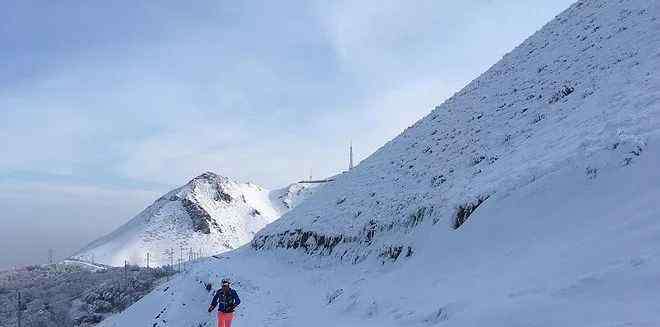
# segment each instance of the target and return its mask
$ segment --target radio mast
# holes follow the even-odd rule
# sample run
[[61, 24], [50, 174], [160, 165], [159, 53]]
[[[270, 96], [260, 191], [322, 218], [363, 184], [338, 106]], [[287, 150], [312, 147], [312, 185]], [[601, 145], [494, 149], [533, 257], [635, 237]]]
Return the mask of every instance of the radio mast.
[[352, 142], [351, 140], [349, 147], [349, 171], [353, 169], [354, 165], [353, 149]]

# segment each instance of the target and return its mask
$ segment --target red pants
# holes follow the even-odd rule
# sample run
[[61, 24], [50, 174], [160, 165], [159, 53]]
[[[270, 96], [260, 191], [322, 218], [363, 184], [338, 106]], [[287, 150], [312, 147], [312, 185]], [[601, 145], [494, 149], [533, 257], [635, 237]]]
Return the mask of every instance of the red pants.
[[233, 313], [228, 313], [218, 312], [218, 327], [231, 327], [231, 325], [233, 317]]

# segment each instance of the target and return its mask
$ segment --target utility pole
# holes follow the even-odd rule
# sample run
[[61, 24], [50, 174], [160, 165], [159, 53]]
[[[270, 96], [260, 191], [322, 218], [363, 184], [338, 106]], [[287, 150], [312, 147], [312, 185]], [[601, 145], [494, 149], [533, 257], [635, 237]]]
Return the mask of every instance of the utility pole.
[[124, 282], [125, 286], [128, 286], [127, 277], [128, 262], [129, 261], [125, 260], [124, 271]]
[[181, 269], [181, 268], [183, 260], [183, 248], [184, 247], [180, 246], [180, 250], [179, 265], [179, 272], [183, 271]]
[[150, 254], [151, 253], [147, 252], [146, 257], [146, 267], [149, 268], [150, 266], [149, 267], [150, 263]]
[[172, 272], [174, 268], [173, 265], [173, 251], [171, 248], [165, 250], [164, 253], [169, 259], [170, 263], [169, 268], [165, 267], [169, 270], [166, 271], [167, 275], [167, 281], [169, 281], [171, 272]]
[[54, 251], [51, 247], [48, 251], [49, 261], [49, 265], [52, 265], [53, 263]]
[[21, 295], [20, 291], [17, 290], [17, 326], [20, 327], [22, 326], [22, 322], [21, 301]]

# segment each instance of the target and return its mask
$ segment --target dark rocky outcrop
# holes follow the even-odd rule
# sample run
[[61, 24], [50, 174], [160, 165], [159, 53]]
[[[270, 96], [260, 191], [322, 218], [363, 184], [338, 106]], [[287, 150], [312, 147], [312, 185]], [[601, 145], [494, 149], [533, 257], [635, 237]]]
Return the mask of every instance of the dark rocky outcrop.
[[194, 202], [186, 198], [181, 201], [184, 208], [191, 219], [193, 224], [194, 231], [199, 232], [206, 234], [210, 234], [210, 224], [217, 224], [208, 213], [201, 206]]
[[456, 211], [453, 221], [452, 228], [457, 229], [461, 227], [468, 219], [473, 212], [486, 200], [490, 197], [486, 194], [485, 196], [481, 196], [477, 198], [474, 202], [468, 202], [464, 204], [459, 206]]
[[[412, 256], [414, 251], [411, 246], [397, 245], [384, 245], [375, 242], [378, 236], [389, 232], [408, 231], [422, 223], [426, 217], [431, 216], [433, 212], [433, 207], [419, 207], [418, 209], [403, 218], [388, 222], [384, 222], [372, 219], [365, 224], [356, 235], [337, 234], [333, 235], [325, 234], [315, 231], [307, 231], [300, 228], [275, 234], [269, 234], [258, 236], [251, 243], [252, 248], [256, 250], [287, 249], [298, 249], [309, 255], [329, 256], [334, 254], [341, 261], [356, 264], [362, 262], [372, 253], [376, 253], [384, 261], [395, 262], [402, 254], [406, 257]], [[341, 246], [341, 250], [336, 249]]]

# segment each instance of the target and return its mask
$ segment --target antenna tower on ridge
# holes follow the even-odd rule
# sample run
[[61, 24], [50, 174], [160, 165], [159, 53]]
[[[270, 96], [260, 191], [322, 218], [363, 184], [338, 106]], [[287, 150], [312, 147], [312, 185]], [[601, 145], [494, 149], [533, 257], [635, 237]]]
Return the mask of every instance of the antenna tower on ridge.
[[352, 142], [351, 140], [349, 147], [349, 171], [353, 169], [354, 165], [354, 161], [353, 150]]

